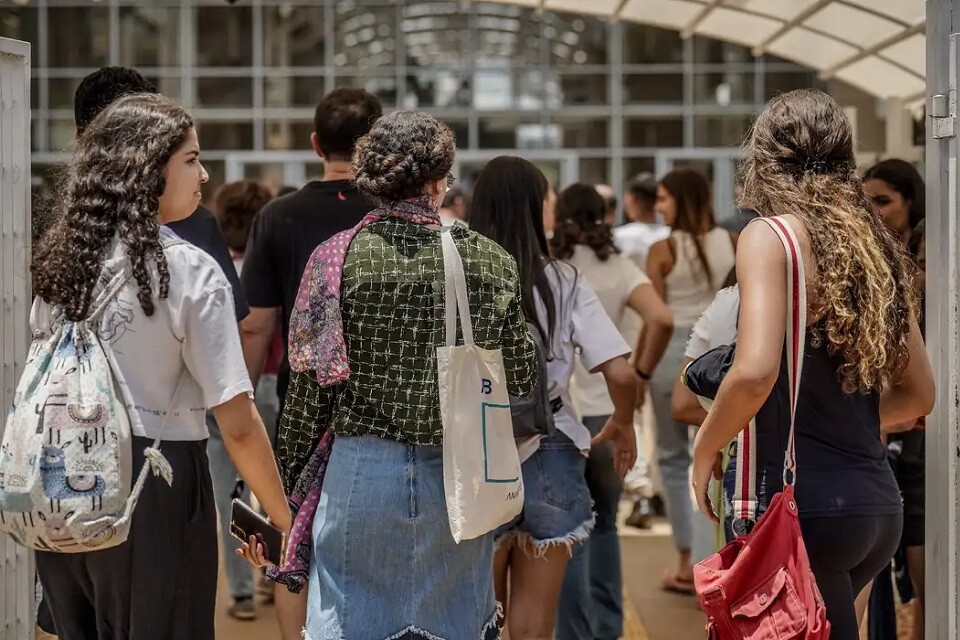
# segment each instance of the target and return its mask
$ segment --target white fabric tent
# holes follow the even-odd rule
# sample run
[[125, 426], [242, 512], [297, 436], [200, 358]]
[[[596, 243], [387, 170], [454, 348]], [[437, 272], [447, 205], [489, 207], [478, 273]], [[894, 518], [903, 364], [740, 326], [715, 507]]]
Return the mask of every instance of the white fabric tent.
[[678, 30], [685, 37], [700, 35], [741, 44], [751, 48], [755, 55], [769, 53], [820, 71], [824, 78], [837, 78], [880, 98], [901, 98], [910, 106], [922, 105], [925, 83], [925, 0], [493, 0], [547, 10], [595, 14]]

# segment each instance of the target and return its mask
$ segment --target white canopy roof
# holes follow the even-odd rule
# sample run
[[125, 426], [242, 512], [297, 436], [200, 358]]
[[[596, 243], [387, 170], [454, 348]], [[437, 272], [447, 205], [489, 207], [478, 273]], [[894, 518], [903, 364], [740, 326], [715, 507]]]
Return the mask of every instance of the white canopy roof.
[[595, 14], [678, 30], [685, 37], [697, 35], [738, 43], [751, 48], [755, 56], [769, 53], [820, 71], [823, 78], [838, 78], [880, 98], [898, 97], [910, 102], [921, 101], [925, 88], [925, 0], [494, 0], [547, 10]]

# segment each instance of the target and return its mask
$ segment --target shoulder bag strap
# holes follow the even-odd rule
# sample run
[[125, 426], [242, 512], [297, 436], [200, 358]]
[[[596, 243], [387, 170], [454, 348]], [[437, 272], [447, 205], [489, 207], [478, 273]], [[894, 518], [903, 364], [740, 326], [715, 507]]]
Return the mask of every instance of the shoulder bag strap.
[[[807, 303], [803, 259], [798, 240], [792, 228], [783, 219], [776, 218], [759, 218], [775, 231], [784, 247], [787, 259], [786, 263], [788, 300], [785, 337], [790, 391], [790, 429], [784, 465], [784, 486], [792, 486], [796, 483], [795, 420], [805, 345]], [[736, 478], [736, 483], [733, 503], [734, 529], [739, 536], [749, 532], [749, 527], [756, 519], [757, 506], [756, 483], [756, 420], [752, 419], [748, 427], [738, 434]]]

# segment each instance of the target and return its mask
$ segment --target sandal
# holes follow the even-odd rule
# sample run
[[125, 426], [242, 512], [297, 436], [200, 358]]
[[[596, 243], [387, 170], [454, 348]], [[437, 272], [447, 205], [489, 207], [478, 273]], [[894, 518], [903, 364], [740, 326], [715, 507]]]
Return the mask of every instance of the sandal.
[[675, 572], [668, 571], [664, 576], [661, 585], [661, 589], [668, 592], [691, 596], [696, 594], [693, 578], [689, 579], [682, 578]]

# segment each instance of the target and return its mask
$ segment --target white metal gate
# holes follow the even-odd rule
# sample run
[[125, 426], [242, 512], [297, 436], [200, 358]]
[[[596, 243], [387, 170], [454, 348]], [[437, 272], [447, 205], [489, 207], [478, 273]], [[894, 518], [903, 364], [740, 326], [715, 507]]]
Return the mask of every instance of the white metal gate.
[[[29, 272], [30, 248], [30, 44], [0, 37], [0, 287], [3, 291], [0, 306], [0, 394], [3, 408], [11, 406], [15, 387], [22, 369], [29, 342], [28, 317], [31, 300]], [[34, 574], [32, 554], [3, 535], [0, 542], [0, 640], [26, 640], [34, 636]], [[4, 427], [0, 421], [0, 435]]]

